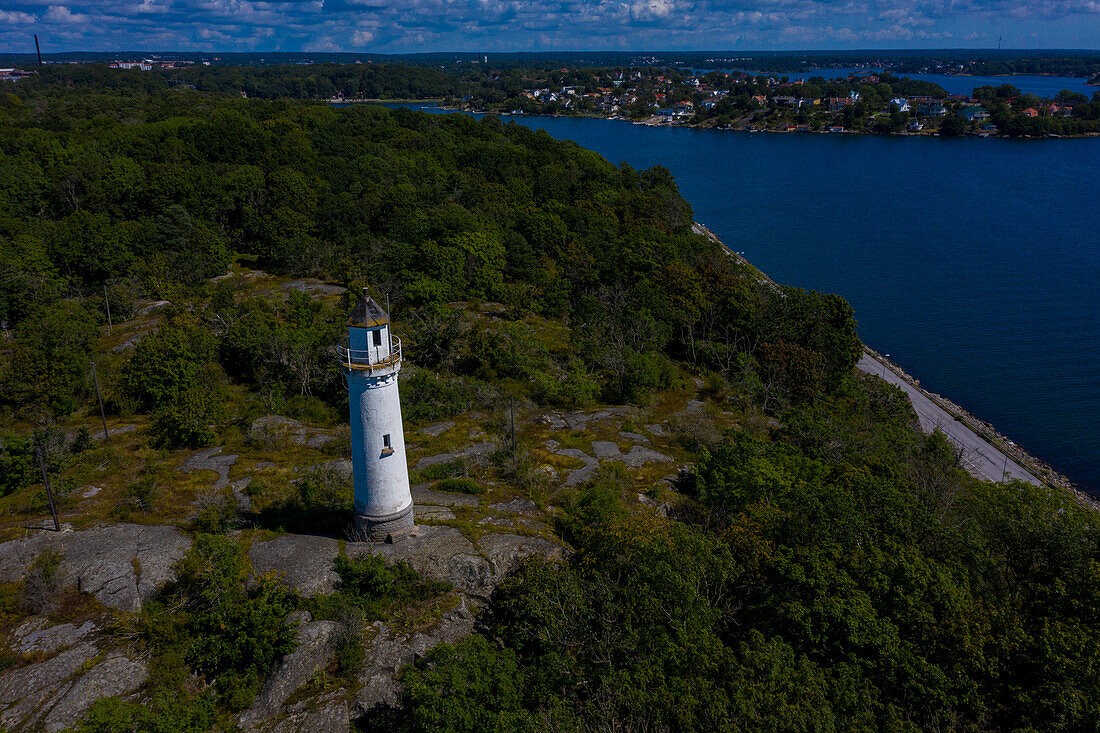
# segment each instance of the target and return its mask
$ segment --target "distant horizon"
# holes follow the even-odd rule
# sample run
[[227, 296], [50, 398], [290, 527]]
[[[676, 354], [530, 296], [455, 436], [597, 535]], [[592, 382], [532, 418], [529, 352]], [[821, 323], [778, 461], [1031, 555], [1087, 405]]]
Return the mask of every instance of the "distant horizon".
[[[405, 52], [397, 51], [333, 50], [320, 51], [259, 49], [255, 50], [168, 48], [90, 49], [73, 49], [58, 51], [41, 51], [42, 58], [65, 57], [84, 55], [108, 56], [113, 55], [144, 55], [167, 54], [204, 56], [217, 55], [254, 56], [259, 55], [288, 56], [345, 56], [399, 58], [444, 56], [531, 57], [562, 55], [591, 55], [614, 56], [649, 55], [687, 56], [730, 56], [743, 57], [797, 55], [809, 57], [880, 54], [891, 55], [982, 54], [998, 56], [1013, 56], [1024, 54], [1054, 56], [1068, 54], [1100, 55], [1100, 48], [1038, 47], [1003, 48], [963, 47], [915, 47], [898, 48], [860, 48], [708, 49], [660, 49], [644, 48], [611, 50], [587, 48], [572, 48], [528, 50], [459, 50], [451, 49]], [[0, 55], [36, 57], [32, 39], [30, 50], [11, 50], [0, 47]]]
[[325, 52], [395, 54], [433, 53], [502, 53], [599, 48], [607, 52], [662, 47], [692, 52], [721, 48], [727, 53], [798, 52], [802, 49], [828, 51], [981, 48], [1059, 49], [1100, 47], [1100, 4], [1095, 0], [1063, 0], [1057, 3], [1035, 3], [1028, 0], [959, 0], [948, 3], [913, 0], [864, 0], [839, 3], [829, 0], [508, 0], [462, 3], [425, 0], [312, 0], [308, 2], [271, 2], [267, 0], [8, 0], [0, 14], [0, 47], [6, 53], [33, 52], [33, 33], [37, 33], [50, 53], [77, 53], [84, 49], [170, 48], [199, 53], [314, 53]]

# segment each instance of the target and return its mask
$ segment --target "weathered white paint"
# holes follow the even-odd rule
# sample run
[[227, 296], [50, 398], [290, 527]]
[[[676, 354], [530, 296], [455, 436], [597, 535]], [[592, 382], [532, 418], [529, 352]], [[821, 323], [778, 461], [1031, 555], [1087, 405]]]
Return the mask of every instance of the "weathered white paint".
[[364, 292], [363, 298], [353, 311], [348, 321], [349, 335], [347, 346], [339, 349], [340, 361], [348, 383], [354, 484], [355, 521], [357, 529], [376, 539], [413, 525], [412, 500], [408, 475], [398, 383], [402, 353], [390, 334], [389, 316]]
[[[366, 371], [346, 370], [349, 388], [355, 499], [355, 511], [358, 516], [380, 518], [407, 510], [412, 504], [408, 474], [398, 384], [398, 366], [386, 374], [370, 376]], [[390, 435], [389, 451], [384, 445], [384, 435]]]
[[[391, 344], [389, 324], [384, 324], [370, 328], [349, 327], [349, 349], [356, 353], [356, 358], [365, 360], [369, 356], [370, 361], [377, 362], [382, 361], [389, 357]], [[373, 335], [376, 333], [380, 334], [377, 338]]]

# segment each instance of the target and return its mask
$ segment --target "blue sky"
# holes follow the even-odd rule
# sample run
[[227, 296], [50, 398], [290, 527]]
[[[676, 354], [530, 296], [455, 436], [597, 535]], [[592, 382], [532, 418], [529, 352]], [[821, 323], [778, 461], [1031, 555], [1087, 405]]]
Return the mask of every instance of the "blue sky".
[[389, 53], [442, 51], [611, 50], [749, 50], [954, 47], [993, 48], [1001, 36], [1005, 48], [1100, 48], [1100, 0], [653, 0], [264, 0], [0, 0], [0, 52], [33, 52], [33, 33], [39, 33], [44, 52], [87, 50], [355, 51]]

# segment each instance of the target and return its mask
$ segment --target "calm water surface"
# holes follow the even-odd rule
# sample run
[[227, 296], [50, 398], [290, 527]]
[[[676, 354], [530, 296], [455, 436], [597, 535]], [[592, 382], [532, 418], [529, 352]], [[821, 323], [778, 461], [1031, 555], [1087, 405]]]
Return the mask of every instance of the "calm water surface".
[[1100, 492], [1100, 207], [1097, 203], [1100, 139], [1026, 141], [716, 132], [639, 126], [600, 119], [515, 117], [511, 119], [597, 151], [610, 160], [644, 168], [657, 164], [670, 168], [697, 217], [729, 245], [780, 282], [844, 295], [856, 309], [861, 339], [902, 365], [928, 388], [953, 399], [1094, 493]]

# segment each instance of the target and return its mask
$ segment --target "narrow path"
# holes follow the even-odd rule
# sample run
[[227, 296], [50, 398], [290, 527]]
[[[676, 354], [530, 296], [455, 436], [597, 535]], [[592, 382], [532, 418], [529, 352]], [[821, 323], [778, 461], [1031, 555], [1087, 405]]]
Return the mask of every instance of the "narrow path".
[[1039, 485], [1044, 484], [1030, 472], [972, 430], [953, 415], [869, 353], [865, 352], [857, 365], [860, 370], [879, 377], [903, 390], [909, 398], [918, 416], [922, 430], [928, 434], [938, 427], [955, 446], [962, 449], [963, 466], [974, 476], [986, 480], [1001, 481], [1008, 477]]

